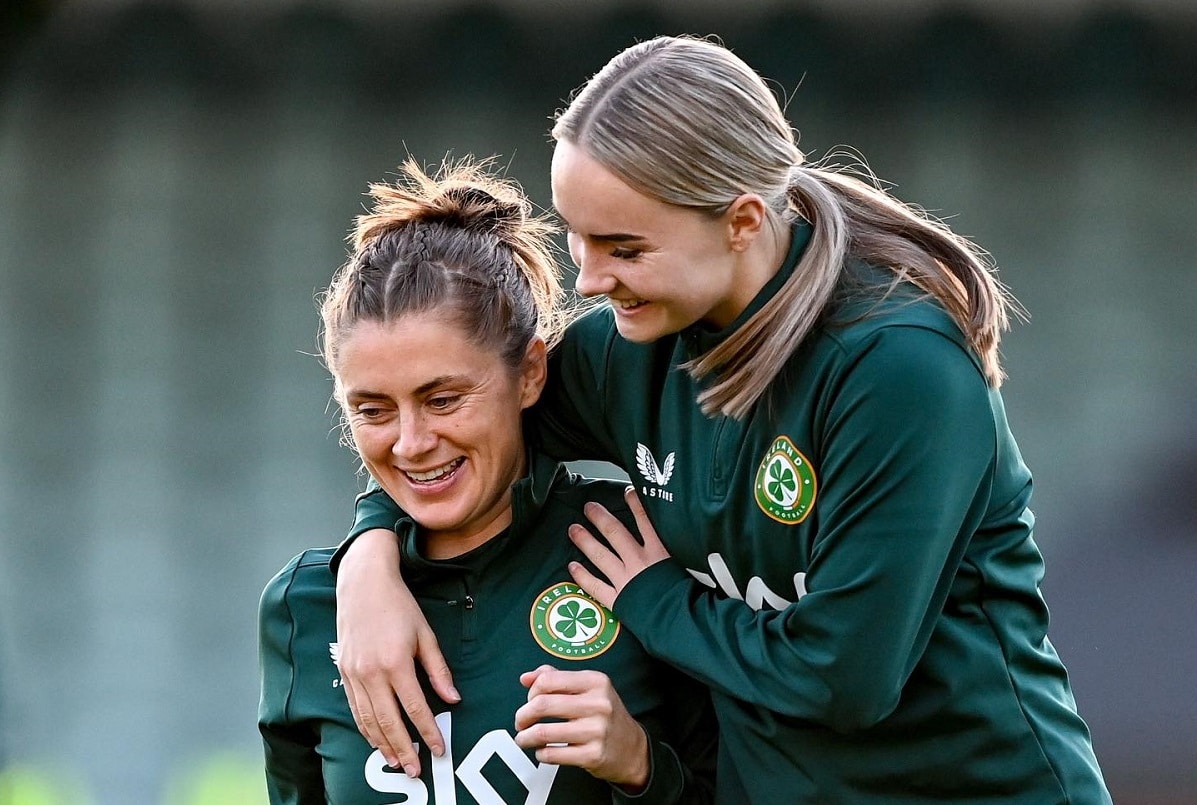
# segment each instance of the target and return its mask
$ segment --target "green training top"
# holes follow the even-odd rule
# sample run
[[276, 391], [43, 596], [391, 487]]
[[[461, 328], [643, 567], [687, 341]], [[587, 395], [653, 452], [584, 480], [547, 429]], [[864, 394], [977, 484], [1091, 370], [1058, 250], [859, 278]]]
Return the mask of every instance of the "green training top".
[[[513, 488], [513, 524], [501, 535], [453, 560], [435, 561], [422, 557], [414, 523], [405, 517], [398, 523], [404, 576], [433, 629], [462, 696], [460, 704], [433, 706], [449, 751], [440, 759], [419, 748], [422, 777], [414, 780], [390, 769], [357, 731], [336, 667], [335, 580], [328, 566], [333, 549], [308, 550], [291, 561], [265, 588], [260, 607], [261, 698], [258, 721], [265, 745], [268, 788], [272, 805], [422, 803], [445, 805], [524, 803], [575, 805], [616, 802], [661, 804], [711, 802], [717, 738], [709, 694], [700, 684], [646, 654], [635, 638], [608, 612], [572, 584], [565, 563], [582, 557], [565, 536], [567, 525], [580, 519], [585, 501], [600, 500], [627, 522], [633, 522], [622, 497], [623, 483], [581, 480], [547, 458], [534, 458], [535, 471]], [[518, 676], [545, 663], [564, 670], [595, 670], [607, 673], [628, 710], [650, 733], [651, 778], [647, 788], [633, 797], [577, 768], [541, 763], [514, 743], [514, 713], [528, 698]], [[439, 702], [425, 678], [421, 679], [429, 703]]]
[[[626, 468], [672, 558], [637, 575], [616, 600], [615, 612], [651, 652], [711, 686], [721, 727], [716, 799], [725, 803], [911, 803], [957, 801], [1097, 804], [1110, 800], [1061, 662], [1046, 635], [1048, 614], [1038, 588], [1044, 566], [1032, 536], [1031, 479], [1010, 432], [1001, 400], [948, 314], [908, 285], [884, 296], [893, 274], [859, 265], [849, 266], [831, 315], [795, 352], [767, 395], [745, 420], [704, 416], [695, 400], [702, 386], [681, 367], [741, 327], [789, 278], [810, 236], [809, 226], [798, 225], [784, 266], [736, 321], [719, 333], [696, 326], [646, 345], [619, 338], [610, 309], [600, 309], [572, 326], [550, 365], [550, 385], [538, 409], [537, 436], [554, 457], [605, 459]], [[354, 534], [394, 521], [394, 503], [375, 491], [359, 498]]]

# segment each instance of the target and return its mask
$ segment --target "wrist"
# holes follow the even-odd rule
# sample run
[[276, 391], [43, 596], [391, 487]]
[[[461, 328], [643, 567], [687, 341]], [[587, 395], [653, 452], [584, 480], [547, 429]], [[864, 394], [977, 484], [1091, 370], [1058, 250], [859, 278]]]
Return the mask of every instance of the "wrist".
[[398, 576], [399, 552], [397, 535], [393, 532], [385, 529], [372, 529], [359, 535], [345, 551], [341, 559], [337, 577], [338, 588], [342, 587], [342, 582], [355, 576], [380, 574]]
[[652, 767], [650, 746], [648, 733], [641, 723], [637, 722], [639, 735], [637, 750], [629, 754], [635, 759], [634, 765], [629, 768], [627, 776], [620, 780], [617, 784], [625, 793], [632, 795], [639, 794], [647, 787], [650, 780]]

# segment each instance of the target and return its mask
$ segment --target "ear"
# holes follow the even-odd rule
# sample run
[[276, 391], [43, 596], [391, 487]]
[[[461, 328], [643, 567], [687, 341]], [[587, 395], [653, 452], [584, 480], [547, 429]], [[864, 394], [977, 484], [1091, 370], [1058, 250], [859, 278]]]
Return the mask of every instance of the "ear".
[[768, 210], [762, 198], [755, 194], [743, 194], [736, 198], [729, 206], [723, 217], [726, 222], [730, 248], [734, 251], [741, 252], [745, 251], [765, 229], [768, 219]]
[[530, 342], [526, 351], [521, 371], [520, 382], [521, 386], [520, 393], [521, 409], [526, 409], [538, 401], [546, 382], [547, 376], [547, 348], [544, 340], [539, 336], [534, 336]]

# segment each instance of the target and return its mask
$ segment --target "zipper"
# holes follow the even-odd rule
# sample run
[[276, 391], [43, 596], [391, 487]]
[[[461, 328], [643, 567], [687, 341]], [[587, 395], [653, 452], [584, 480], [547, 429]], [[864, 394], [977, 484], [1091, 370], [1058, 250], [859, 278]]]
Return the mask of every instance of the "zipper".
[[463, 607], [462, 620], [462, 637], [463, 641], [473, 641], [475, 634], [475, 626], [476, 616], [474, 611], [476, 606], [476, 602], [470, 588], [468, 577], [463, 577], [462, 582], [463, 594], [461, 603]]

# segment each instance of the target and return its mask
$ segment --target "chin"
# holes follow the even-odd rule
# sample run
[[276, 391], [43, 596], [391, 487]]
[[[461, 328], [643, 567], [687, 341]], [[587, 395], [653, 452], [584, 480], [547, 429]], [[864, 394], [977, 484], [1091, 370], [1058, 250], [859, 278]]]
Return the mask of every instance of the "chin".
[[622, 338], [632, 343], [645, 344], [653, 342], [668, 334], [660, 331], [654, 328], [631, 326], [627, 326], [617, 321], [617, 331]]

